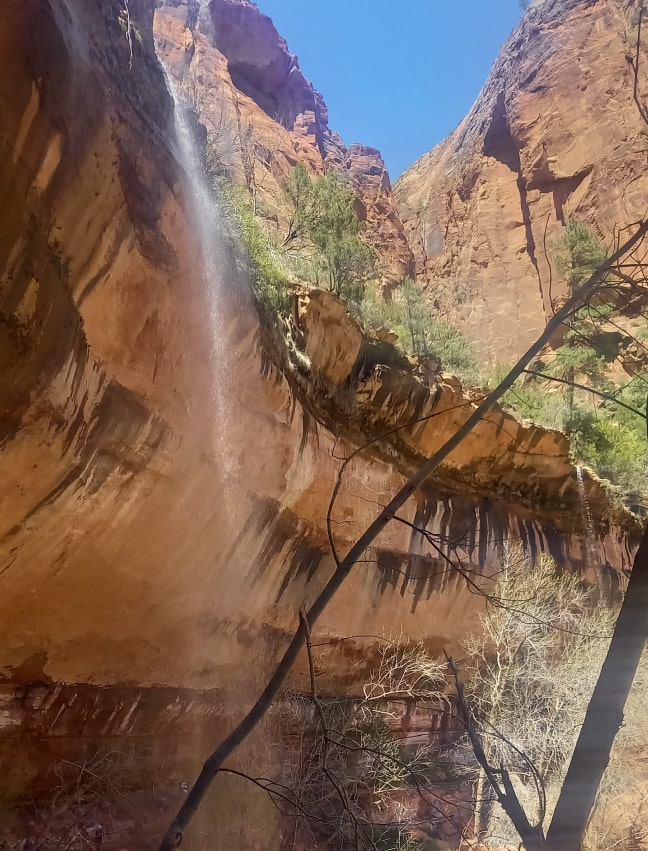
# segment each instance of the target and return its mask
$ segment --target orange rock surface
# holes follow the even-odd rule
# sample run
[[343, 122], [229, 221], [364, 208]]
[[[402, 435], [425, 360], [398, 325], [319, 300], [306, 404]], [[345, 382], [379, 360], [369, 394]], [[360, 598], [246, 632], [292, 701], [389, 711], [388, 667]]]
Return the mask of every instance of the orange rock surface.
[[552, 259], [553, 247], [570, 215], [591, 224], [605, 245], [611, 243], [613, 234], [646, 216], [646, 156], [648, 65], [645, 42], [641, 46], [635, 87], [638, 3], [609, 0], [548, 0], [533, 4], [503, 48], [476, 103], [454, 133], [417, 161], [399, 180], [394, 190], [416, 262], [416, 274], [442, 315], [461, 325], [477, 344], [486, 361], [509, 362], [526, 349], [546, 323], [554, 300], [564, 295], [564, 285]]
[[[295, 624], [296, 607], [319, 588], [332, 567], [324, 519], [342, 453], [400, 425], [398, 435], [378, 441], [351, 463], [336, 508], [338, 547], [344, 551], [421, 458], [431, 454], [465, 418], [475, 403], [450, 375], [431, 375], [384, 344], [367, 342], [330, 293], [313, 293], [303, 304], [298, 318], [308, 363], [305, 374], [289, 364], [260, 321], [228, 248], [223, 249], [221, 316], [214, 317], [184, 173], [176, 161], [172, 105], [153, 54], [150, 3], [131, 8], [144, 35], [131, 60], [117, 20], [77, 2], [68, 16], [56, 2], [16, 3], [8, 3], [1, 43], [16, 73], [0, 82], [3, 208], [0, 217], [0, 256], [3, 268], [0, 407], [2, 412], [0, 666], [9, 678], [36, 658], [49, 680], [212, 687], [248, 653], [254, 635], [271, 631], [278, 639]], [[407, 506], [407, 515], [459, 536], [466, 556], [481, 570], [496, 557], [497, 543], [508, 528], [535, 549], [548, 548], [561, 559], [578, 558], [582, 547], [570, 534], [585, 529], [574, 474], [562, 436], [523, 426], [509, 414], [497, 410], [451, 456], [441, 478]], [[482, 603], [452, 579], [427, 580], [437, 562], [404, 526], [394, 525], [376, 543], [380, 570], [361, 565], [323, 621], [323, 629], [337, 635], [398, 631], [454, 642], [476, 618]], [[601, 563], [620, 567], [627, 562], [626, 532], [633, 522], [609, 511], [604, 492], [591, 481], [590, 498], [601, 529]], [[409, 582], [399, 575], [415, 545], [417, 566]], [[425, 618], [413, 616], [425, 604]]]
[[[481, 395], [376, 341], [368, 341], [330, 293], [312, 292], [294, 310], [305, 350], [297, 356], [258, 315], [231, 244], [216, 227], [213, 237], [222, 241], [217, 285], [207, 285], [191, 189], [179, 160], [172, 102], [153, 49], [153, 4], [147, 0], [128, 4], [139, 38], [125, 38], [119, 0], [5, 0], [0, 26], [0, 51], [12, 74], [0, 76], [0, 514], [0, 764], [31, 776], [63, 747], [81, 756], [97, 742], [132, 735], [160, 736], [156, 754], [193, 729], [219, 736], [250, 702], [297, 621], [299, 607], [317, 594], [333, 568], [325, 518], [342, 456], [373, 440], [349, 465], [332, 516], [336, 546], [344, 553], [415, 467], [463, 423]], [[600, 575], [627, 567], [634, 520], [610, 506], [604, 489], [590, 479], [588, 493], [599, 537], [596, 564], [587, 563], [584, 512], [564, 437], [527, 426], [498, 409], [456, 450], [436, 479], [405, 505], [402, 518], [444, 535], [472, 571], [490, 572], [506, 534]], [[347, 683], [379, 633], [422, 639], [435, 651], [454, 648], [485, 606], [408, 525], [394, 523], [378, 538], [365, 563], [358, 565], [318, 627], [324, 637], [360, 636], [327, 656], [329, 681]], [[209, 133], [238, 127], [232, 116], [273, 138], [275, 181], [300, 159], [316, 172], [339, 150], [341, 164], [363, 188], [367, 219], [375, 233], [400, 234], [380, 157], [371, 148], [344, 148], [325, 130], [323, 106], [303, 79], [285, 103], [312, 106], [284, 128], [232, 83], [226, 58], [198, 32], [185, 29], [182, 5], [157, 12], [159, 51], [186, 88], [196, 84], [196, 104]], [[29, 735], [48, 743], [25, 752]], [[395, 247], [395, 269], [408, 261]], [[210, 689], [208, 699], [188, 689]]]
[[413, 260], [392, 195], [389, 175], [378, 150], [355, 144], [346, 149], [343, 140], [328, 126], [328, 112], [323, 98], [304, 77], [298, 63], [268, 17], [260, 13], [255, 4], [238, 0], [217, 0], [197, 17], [191, 15], [186, 1], [175, 3], [159, 2], [155, 17], [155, 33], [159, 57], [168, 67], [184, 97], [207, 129], [208, 139], [223, 166], [240, 183], [247, 184], [267, 208], [267, 222], [285, 236], [287, 212], [282, 192], [286, 177], [299, 161], [313, 177], [331, 170], [348, 177], [360, 203], [359, 214], [367, 223], [367, 240], [377, 248], [386, 284], [392, 285], [413, 272]]

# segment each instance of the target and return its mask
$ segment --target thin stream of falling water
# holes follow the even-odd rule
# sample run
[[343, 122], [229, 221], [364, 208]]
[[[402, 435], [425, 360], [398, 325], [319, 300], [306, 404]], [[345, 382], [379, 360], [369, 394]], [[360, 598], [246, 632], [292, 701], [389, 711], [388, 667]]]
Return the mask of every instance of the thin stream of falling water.
[[582, 467], [581, 465], [576, 465], [576, 470], [578, 485], [580, 499], [586, 523], [585, 536], [586, 553], [589, 568], [595, 565], [597, 556], [596, 549], [596, 539], [592, 515], [585, 488]]
[[207, 183], [203, 167], [203, 152], [198, 145], [187, 116], [188, 110], [170, 74], [164, 69], [168, 88], [173, 98], [177, 139], [179, 146], [179, 160], [187, 175], [190, 189], [191, 219], [196, 229], [202, 255], [203, 278], [209, 311], [208, 321], [211, 349], [211, 372], [213, 377], [211, 389], [214, 418], [213, 431], [214, 447], [218, 455], [225, 485], [234, 479], [237, 471], [230, 440], [232, 423], [231, 399], [232, 387], [232, 378], [229, 366], [230, 353], [227, 345], [228, 331], [224, 317], [224, 303], [221, 272], [224, 266], [220, 212], [216, 196]]

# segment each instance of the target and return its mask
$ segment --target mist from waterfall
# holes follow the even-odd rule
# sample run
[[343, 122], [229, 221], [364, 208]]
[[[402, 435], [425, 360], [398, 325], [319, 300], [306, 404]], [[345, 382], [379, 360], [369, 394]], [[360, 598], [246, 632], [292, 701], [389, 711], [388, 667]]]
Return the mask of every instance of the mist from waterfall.
[[188, 116], [190, 107], [181, 96], [169, 72], [164, 68], [167, 86], [174, 102], [175, 125], [178, 144], [178, 160], [186, 172], [189, 190], [188, 197], [191, 205], [190, 219], [195, 228], [200, 247], [202, 272], [209, 315], [207, 319], [211, 348], [211, 372], [213, 377], [211, 391], [215, 421], [213, 431], [214, 447], [218, 455], [225, 483], [236, 475], [236, 470], [228, 436], [231, 432], [232, 422], [231, 400], [232, 384], [231, 371], [229, 367], [230, 352], [227, 342], [227, 324], [225, 320], [223, 281], [224, 258], [222, 220], [216, 193], [208, 184], [204, 168], [204, 151], [198, 143]]

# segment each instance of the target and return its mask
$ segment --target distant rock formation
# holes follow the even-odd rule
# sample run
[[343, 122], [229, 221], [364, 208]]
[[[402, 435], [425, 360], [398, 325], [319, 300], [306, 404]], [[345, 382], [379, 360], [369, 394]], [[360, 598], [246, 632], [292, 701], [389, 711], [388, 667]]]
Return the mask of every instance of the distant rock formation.
[[268, 210], [268, 223], [281, 233], [287, 219], [282, 185], [297, 161], [313, 176], [329, 171], [348, 175], [367, 223], [366, 237], [379, 253], [385, 285], [392, 286], [413, 273], [414, 263], [393, 198], [387, 169], [378, 151], [356, 144], [347, 149], [341, 137], [328, 126], [328, 111], [322, 96], [303, 75], [297, 60], [268, 17], [248, 0], [210, 0], [199, 16], [191, 17], [189, 0], [159, 1], [154, 23], [158, 51], [207, 130], [209, 140], [237, 182], [252, 184]]
[[612, 233], [646, 216], [648, 204], [648, 174], [646, 166], [648, 127], [648, 39], [643, 39], [635, 87], [638, 3], [633, 0], [547, 0], [533, 4], [504, 46], [483, 89], [471, 111], [452, 134], [408, 169], [396, 184], [395, 193], [415, 259], [417, 276], [442, 314], [461, 325], [487, 358], [506, 363], [527, 348], [552, 313], [552, 301], [565, 293], [558, 272], [551, 264], [552, 246], [570, 215], [592, 224], [605, 244], [610, 244]]

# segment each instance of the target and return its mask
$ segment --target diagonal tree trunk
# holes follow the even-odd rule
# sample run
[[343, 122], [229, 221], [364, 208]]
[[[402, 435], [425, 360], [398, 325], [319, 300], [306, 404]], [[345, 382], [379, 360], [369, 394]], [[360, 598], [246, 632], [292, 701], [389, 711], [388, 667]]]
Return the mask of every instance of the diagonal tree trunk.
[[[641, 242], [648, 232], [648, 221], [639, 224], [633, 235], [614, 252], [573, 294], [549, 321], [543, 332], [489, 396], [484, 399], [449, 440], [427, 460], [397, 493], [341, 560], [336, 559], [336, 570], [305, 615], [311, 629], [346, 579], [349, 573], [375, 539], [415, 491], [428, 479], [524, 372], [527, 366], [551, 338], [553, 334], [572, 314], [603, 282], [619, 261]], [[274, 702], [306, 642], [305, 626], [301, 623], [258, 699], [241, 721], [217, 747], [208, 758], [159, 846], [159, 851], [171, 851], [181, 844], [185, 831], [221, 767], [258, 725]]]
[[589, 705], [560, 794], [546, 838], [546, 851], [580, 851], [584, 835], [615, 737], [623, 721], [624, 708], [644, 646], [648, 637], [648, 526], [636, 554], [629, 583], [614, 631], [612, 640]]

